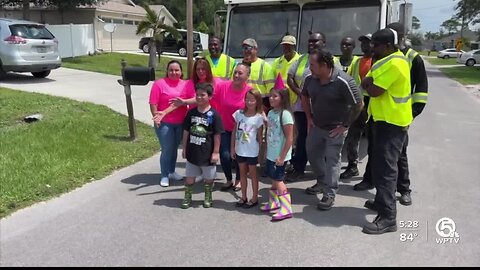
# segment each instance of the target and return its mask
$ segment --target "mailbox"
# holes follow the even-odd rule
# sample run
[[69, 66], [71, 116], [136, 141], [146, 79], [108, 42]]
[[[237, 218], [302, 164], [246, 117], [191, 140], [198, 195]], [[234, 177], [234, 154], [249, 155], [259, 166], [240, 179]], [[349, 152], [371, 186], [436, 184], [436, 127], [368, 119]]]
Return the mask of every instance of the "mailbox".
[[124, 82], [130, 85], [144, 85], [148, 84], [149, 81], [154, 81], [155, 79], [155, 72], [153, 68], [149, 67], [134, 67], [128, 66], [130, 67], [125, 67], [123, 73], [124, 78]]

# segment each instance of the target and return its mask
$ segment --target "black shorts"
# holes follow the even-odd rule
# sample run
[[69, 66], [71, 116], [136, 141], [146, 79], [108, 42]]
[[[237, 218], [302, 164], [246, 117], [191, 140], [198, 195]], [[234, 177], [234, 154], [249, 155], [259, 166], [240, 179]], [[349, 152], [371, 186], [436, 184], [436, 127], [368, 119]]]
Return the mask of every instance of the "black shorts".
[[236, 154], [236, 159], [239, 164], [243, 163], [247, 163], [249, 165], [254, 165], [258, 164], [258, 157], [245, 157], [237, 155]]

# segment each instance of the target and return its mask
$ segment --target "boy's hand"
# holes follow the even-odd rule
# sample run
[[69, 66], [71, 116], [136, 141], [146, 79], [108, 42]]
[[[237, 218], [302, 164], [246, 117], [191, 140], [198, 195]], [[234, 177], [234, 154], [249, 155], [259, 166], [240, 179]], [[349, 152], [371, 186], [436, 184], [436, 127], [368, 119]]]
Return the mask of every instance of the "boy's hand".
[[213, 164], [217, 164], [217, 163], [219, 159], [219, 153], [212, 153], [211, 159], [211, 163]]

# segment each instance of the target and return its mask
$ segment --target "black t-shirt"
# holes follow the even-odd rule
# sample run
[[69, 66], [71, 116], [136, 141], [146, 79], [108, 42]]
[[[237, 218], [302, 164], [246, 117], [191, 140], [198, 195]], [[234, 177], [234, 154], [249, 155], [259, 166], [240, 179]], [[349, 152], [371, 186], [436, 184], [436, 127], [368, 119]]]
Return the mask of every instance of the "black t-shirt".
[[222, 121], [218, 112], [211, 107], [207, 112], [203, 113], [199, 112], [197, 107], [188, 112], [183, 124], [183, 129], [189, 132], [186, 148], [186, 159], [191, 163], [198, 166], [208, 166], [213, 165], [210, 161], [214, 148], [214, 135], [221, 134], [224, 130]]

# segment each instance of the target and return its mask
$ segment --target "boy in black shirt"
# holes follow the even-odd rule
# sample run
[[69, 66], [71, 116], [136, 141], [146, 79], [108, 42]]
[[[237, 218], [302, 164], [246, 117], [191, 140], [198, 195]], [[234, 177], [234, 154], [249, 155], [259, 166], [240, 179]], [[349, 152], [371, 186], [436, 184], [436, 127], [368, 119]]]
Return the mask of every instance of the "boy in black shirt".
[[203, 205], [205, 209], [212, 206], [212, 190], [216, 172], [216, 164], [219, 159], [220, 138], [224, 128], [219, 113], [210, 106], [210, 101], [213, 94], [213, 88], [211, 84], [207, 83], [199, 83], [195, 86], [197, 107], [188, 112], [183, 124], [183, 151], [182, 156], [187, 159], [186, 168], [185, 197], [181, 204], [181, 208], [186, 209], [191, 206], [193, 185], [197, 176], [202, 176], [205, 182], [205, 197]]

